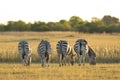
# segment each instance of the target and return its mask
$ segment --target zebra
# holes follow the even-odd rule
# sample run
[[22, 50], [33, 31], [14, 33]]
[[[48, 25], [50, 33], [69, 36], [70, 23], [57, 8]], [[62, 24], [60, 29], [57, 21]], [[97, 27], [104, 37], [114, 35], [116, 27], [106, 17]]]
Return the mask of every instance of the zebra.
[[89, 59], [90, 64], [96, 64], [95, 58], [96, 56], [94, 52], [90, 46], [88, 46], [88, 42], [84, 39], [79, 39], [75, 42], [74, 46], [74, 50], [76, 53], [78, 58], [78, 62], [79, 66], [80, 66], [82, 62], [84, 66], [85, 64], [85, 60], [87, 54]]
[[50, 59], [51, 54], [52, 56], [52, 50], [50, 42], [47, 41], [47, 40], [43, 40], [39, 43], [37, 51], [41, 59], [41, 66], [44, 67], [45, 65], [45, 63], [47, 63], [49, 67]]
[[96, 55], [92, 48], [89, 46], [88, 45], [89, 50], [88, 53], [89, 63], [92, 65], [96, 65]]
[[29, 45], [27, 41], [19, 41], [18, 46], [18, 51], [20, 55], [21, 61], [22, 59], [22, 64], [25, 66], [27, 66], [31, 64], [31, 50]]
[[62, 66], [65, 65], [66, 65], [66, 55], [70, 56], [69, 57], [69, 64], [70, 62], [72, 66], [74, 63], [74, 58], [75, 54], [73, 54], [72, 48], [70, 46], [67, 41], [63, 40], [61, 40], [59, 41], [58, 42], [56, 46], [57, 51], [58, 55], [58, 58], [59, 66], [61, 66], [61, 60], [62, 62]]

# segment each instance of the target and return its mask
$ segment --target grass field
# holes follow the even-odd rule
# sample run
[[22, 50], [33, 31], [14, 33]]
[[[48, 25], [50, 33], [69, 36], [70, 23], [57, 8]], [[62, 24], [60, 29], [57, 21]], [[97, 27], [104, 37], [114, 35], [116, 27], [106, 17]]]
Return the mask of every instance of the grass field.
[[[118, 80], [120, 79], [119, 74], [120, 76], [120, 34], [116, 33], [110, 34], [86, 34], [74, 32], [0, 32], [0, 80], [39, 80], [49, 80], [47, 79], [56, 80], [100, 80]], [[68, 41], [72, 47], [77, 39], [80, 39], [78, 38], [83, 38], [87, 40], [88, 41], [88, 45], [90, 45], [96, 53], [97, 57], [96, 56], [97, 61], [97, 65], [96, 66], [92, 66], [87, 63], [86, 64], [85, 66], [78, 66], [78, 64], [77, 63], [73, 66], [68, 66], [68, 65], [64, 67], [59, 67], [57, 63], [57, 59], [56, 46], [57, 42], [62, 39]], [[42, 68], [40, 65], [40, 59], [37, 53], [37, 47], [39, 43], [42, 39], [46, 39], [46, 40], [50, 41], [50, 42], [52, 46], [52, 63], [50, 67], [48, 67]], [[27, 67], [22, 66], [19, 56], [17, 47], [18, 45], [18, 41], [21, 41], [19, 40], [24, 40], [28, 41], [32, 50], [32, 62], [31, 66]], [[76, 61], [77, 62], [77, 58]]]
[[0, 64], [0, 80], [120, 80], [120, 64], [98, 64], [95, 66], [91, 66], [88, 64], [87, 64], [84, 66], [77, 66], [79, 65], [69, 66], [60, 67], [56, 64], [51, 64], [51, 66], [50, 67], [46, 67], [44, 68], [40, 67], [40, 64], [32, 64], [32, 65], [27, 67], [23, 66], [20, 64], [9, 64], [3, 63], [5, 64]]

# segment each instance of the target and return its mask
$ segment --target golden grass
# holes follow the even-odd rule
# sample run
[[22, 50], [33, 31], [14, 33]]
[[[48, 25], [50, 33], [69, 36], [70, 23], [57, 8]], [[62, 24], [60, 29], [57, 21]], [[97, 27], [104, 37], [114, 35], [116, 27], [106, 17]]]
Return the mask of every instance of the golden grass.
[[2, 63], [4, 64], [0, 64], [0, 80], [119, 80], [120, 78], [120, 64], [98, 64], [95, 66], [91, 66], [87, 64], [84, 66], [80, 66], [76, 65], [72, 66], [67, 66], [69, 65], [62, 67], [60, 67], [56, 64], [51, 64], [51, 66], [50, 67], [46, 67], [44, 68], [40, 67], [40, 64], [32, 64], [32, 65], [27, 67], [23, 66], [20, 64], [10, 64]]
[[[120, 78], [120, 34], [86, 34], [74, 32], [0, 32], [0, 80], [119, 80]], [[69, 66], [59, 67], [57, 63], [57, 59], [56, 46], [57, 42], [61, 39], [67, 40], [73, 48], [74, 42], [78, 39], [80, 38], [83, 38], [87, 40], [89, 45], [91, 46], [96, 53], [97, 57], [97, 64], [96, 66], [92, 66], [87, 63], [85, 66], [78, 66], [78, 64], [76, 64], [73, 66]], [[50, 65], [50, 67], [48, 67], [42, 68], [40, 65], [40, 59], [37, 53], [37, 47], [39, 43], [42, 39], [46, 39], [51, 42], [52, 48], [52, 53], [53, 51], [52, 58], [52, 62], [56, 62]], [[20, 40], [27, 40], [29, 43], [31, 47], [32, 51], [32, 62], [31, 66], [25, 67], [26, 66], [22, 66], [19, 56], [17, 48], [19, 39]], [[108, 64], [103, 64], [103, 63], [107, 63]]]
[[42, 39], [46, 39], [46, 40], [50, 41], [50, 42], [52, 46], [52, 51], [53, 55], [52, 55], [54, 59], [53, 61], [54, 63], [57, 59], [55, 58], [57, 54], [56, 51], [56, 46], [57, 42], [61, 39], [67, 40], [73, 48], [73, 46], [74, 44], [77, 39], [82, 38], [86, 39], [88, 42], [88, 43], [93, 49], [96, 52], [97, 56], [97, 61], [100, 62], [120, 62], [119, 60], [120, 58], [120, 34], [115, 33], [113, 34], [86, 34], [74, 32], [0, 32], [0, 61], [4, 62], [8, 62], [12, 61], [16, 62], [20, 61], [17, 48], [18, 44], [18, 41], [22, 40], [26, 40], [28, 41], [30, 45], [32, 50], [33, 60], [33, 61], [38, 62], [39, 57], [37, 53], [37, 47], [39, 43]]

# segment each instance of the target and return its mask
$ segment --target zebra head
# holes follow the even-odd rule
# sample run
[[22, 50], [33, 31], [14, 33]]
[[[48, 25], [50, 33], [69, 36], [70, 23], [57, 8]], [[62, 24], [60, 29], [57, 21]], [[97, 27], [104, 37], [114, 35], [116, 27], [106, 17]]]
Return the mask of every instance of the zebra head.
[[74, 58], [75, 54], [73, 52], [71, 48], [70, 57], [70, 64], [73, 65], [74, 65], [74, 61], [75, 63]]
[[96, 55], [92, 48], [89, 46], [88, 57], [89, 55], [89, 63], [92, 65], [96, 65]]

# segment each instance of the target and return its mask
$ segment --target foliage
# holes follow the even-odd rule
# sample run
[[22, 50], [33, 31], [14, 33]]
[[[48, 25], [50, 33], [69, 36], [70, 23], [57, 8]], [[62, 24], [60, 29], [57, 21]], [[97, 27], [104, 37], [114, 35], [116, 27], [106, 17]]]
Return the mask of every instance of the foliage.
[[8, 21], [8, 23], [6, 25], [2, 24], [0, 24], [0, 31], [75, 31], [89, 33], [101, 33], [105, 32], [109, 33], [116, 32], [120, 32], [120, 23], [118, 18], [110, 16], [111, 15], [106, 15], [101, 19], [94, 17], [92, 18], [91, 22], [85, 21], [84, 21], [78, 16], [74, 16], [70, 17], [70, 19], [68, 21], [63, 19], [58, 22], [49, 22], [47, 23], [39, 21], [35, 21], [34, 23], [25, 23], [25, 22], [21, 20], [17, 21]]

